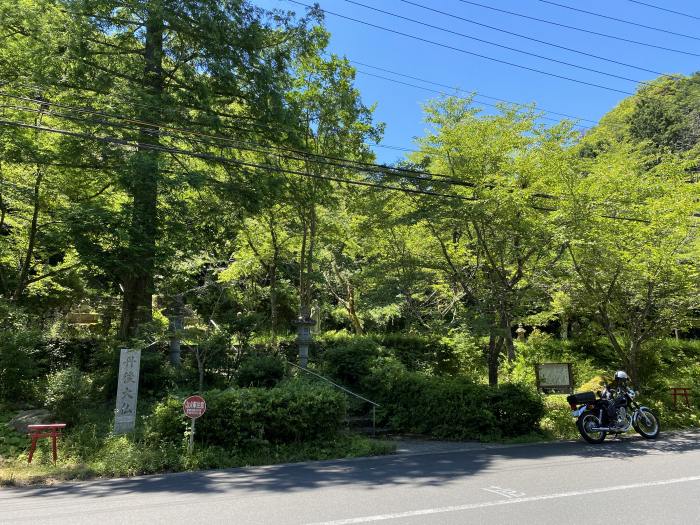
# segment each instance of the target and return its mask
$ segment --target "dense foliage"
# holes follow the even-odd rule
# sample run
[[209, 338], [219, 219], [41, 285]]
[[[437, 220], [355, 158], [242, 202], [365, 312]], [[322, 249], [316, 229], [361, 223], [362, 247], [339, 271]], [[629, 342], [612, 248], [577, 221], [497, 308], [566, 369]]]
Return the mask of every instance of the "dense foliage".
[[[197, 435], [200, 442], [227, 448], [234, 448], [261, 442], [270, 443], [289, 443], [335, 436], [342, 427], [346, 408], [344, 396], [330, 388], [292, 383], [287, 383], [275, 388], [265, 389], [259, 388], [234, 389], [222, 391], [208, 391], [203, 394], [207, 400], [207, 413], [197, 421]], [[152, 432], [158, 437], [180, 442], [183, 438], [186, 418], [182, 412], [182, 399], [171, 397], [156, 405], [149, 424]]]
[[[392, 165], [377, 165], [370, 145], [381, 141], [383, 128], [354, 85], [355, 72], [349, 60], [329, 53], [322, 12], [314, 8], [304, 14], [259, 8], [249, 0], [178, 2], [163, 0], [0, 0], [0, 367], [0, 401], [14, 411], [42, 406], [72, 423], [86, 425], [82, 405], [112, 415], [120, 348], [142, 348], [140, 393], [143, 405], [158, 403], [150, 419], [153, 434], [177, 442], [183, 436], [178, 393], [208, 391], [210, 411], [200, 424], [212, 447], [251, 442], [288, 443], [339, 430], [343, 399], [300, 380], [287, 361], [297, 362], [296, 321], [312, 324], [311, 368], [382, 404], [381, 417], [392, 429], [453, 438], [507, 437], [533, 431], [543, 414], [541, 401], [531, 393], [535, 362], [573, 361], [578, 386], [616, 368], [626, 368], [636, 383], [670, 411], [669, 386], [699, 386], [697, 339], [700, 328], [700, 113], [700, 74], [659, 78], [644, 85], [584, 134], [569, 120], [546, 125], [535, 107], [502, 104], [486, 112], [470, 97], [443, 97], [425, 104], [426, 131], [410, 154]], [[99, 441], [108, 463], [121, 446], [138, 451], [132, 438], [105, 439], [109, 425], [103, 421]], [[561, 407], [549, 399], [543, 427], [557, 428]], [[75, 441], [89, 447], [91, 435], [76, 432]], [[350, 403], [351, 414], [367, 409]]]

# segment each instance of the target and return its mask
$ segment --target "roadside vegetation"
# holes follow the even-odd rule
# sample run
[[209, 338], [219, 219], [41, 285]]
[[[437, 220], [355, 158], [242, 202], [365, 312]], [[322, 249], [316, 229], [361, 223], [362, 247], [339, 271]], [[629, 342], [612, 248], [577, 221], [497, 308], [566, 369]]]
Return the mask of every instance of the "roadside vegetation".
[[[384, 128], [354, 85], [355, 71], [347, 59], [326, 53], [329, 35], [317, 8], [303, 14], [259, 9], [248, 1], [179, 3], [58, 0], [0, 0], [0, 121], [0, 479], [2, 483], [128, 475], [390, 453], [392, 444], [368, 437], [373, 418], [380, 432], [457, 440], [502, 441], [571, 438], [577, 434], [563, 396], [543, 396], [535, 390], [534, 364], [544, 362], [572, 362], [578, 390], [594, 390], [617, 369], [626, 369], [647, 404], [659, 413], [663, 430], [697, 425], [700, 412], [700, 75], [661, 78], [645, 84], [585, 133], [572, 121], [544, 125], [537, 107], [503, 104], [487, 112], [470, 97], [442, 97], [424, 106], [426, 132], [405, 157], [390, 166], [377, 164], [370, 145], [381, 141]], [[129, 435], [112, 435], [121, 348], [142, 349], [137, 429]], [[30, 409], [46, 409], [45, 420], [69, 423], [59, 446], [59, 464], [52, 467], [43, 442], [32, 466], [26, 466], [28, 438], [7, 426], [11, 419]], [[291, 365], [299, 362], [295, 333], [299, 319], [313, 328], [309, 369], [380, 405], [376, 408]], [[182, 399], [197, 392], [210, 404], [197, 426], [194, 451], [187, 453], [188, 429]], [[690, 406], [671, 400], [671, 387], [689, 387]]]

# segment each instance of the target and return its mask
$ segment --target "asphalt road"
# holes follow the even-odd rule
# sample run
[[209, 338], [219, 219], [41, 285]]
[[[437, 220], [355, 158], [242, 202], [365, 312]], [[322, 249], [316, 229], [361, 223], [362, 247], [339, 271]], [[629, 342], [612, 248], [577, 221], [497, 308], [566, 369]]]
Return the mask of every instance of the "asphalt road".
[[83, 524], [233, 523], [240, 524], [321, 524], [334, 525], [370, 523], [403, 524], [590, 524], [620, 521], [638, 524], [700, 524], [700, 430], [668, 435], [657, 441], [645, 441], [632, 436], [596, 446], [572, 442], [408, 455], [166, 475], [65, 484], [49, 487], [0, 489], [0, 523]]

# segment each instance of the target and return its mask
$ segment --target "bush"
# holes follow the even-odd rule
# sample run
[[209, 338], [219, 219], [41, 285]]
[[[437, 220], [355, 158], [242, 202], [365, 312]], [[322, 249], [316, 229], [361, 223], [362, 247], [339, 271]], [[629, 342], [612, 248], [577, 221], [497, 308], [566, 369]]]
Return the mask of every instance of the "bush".
[[[334, 435], [341, 429], [346, 408], [345, 396], [329, 388], [298, 382], [287, 382], [277, 387], [268, 389], [258, 388], [233, 389], [222, 391], [213, 390], [202, 394], [207, 402], [207, 411], [196, 423], [197, 440], [206, 444], [229, 448], [258, 443], [290, 443], [322, 438]], [[184, 417], [181, 406], [182, 401], [170, 397], [156, 406], [148, 422], [149, 429], [153, 436], [160, 439], [175, 441], [181, 440]]]
[[381, 349], [377, 342], [367, 337], [347, 337], [342, 340], [342, 344], [338, 344], [327, 349], [323, 354], [323, 371], [338, 382], [347, 386], [357, 386], [363, 378], [369, 375], [374, 361], [379, 357]]
[[82, 413], [91, 403], [92, 380], [88, 376], [75, 367], [71, 367], [51, 374], [47, 378], [45, 401], [46, 408], [51, 411], [54, 416], [64, 422], [73, 424], [79, 421]]
[[390, 334], [378, 336], [378, 341], [409, 370], [426, 372], [435, 375], [459, 375], [465, 367], [465, 362], [471, 355], [473, 348], [466, 339], [461, 338], [456, 341], [448, 338], [410, 334]]
[[284, 378], [285, 370], [284, 362], [277, 357], [270, 355], [255, 354], [246, 358], [241, 364], [238, 370], [236, 378], [236, 384], [241, 387], [257, 387], [270, 388], [275, 386]]
[[542, 400], [530, 389], [517, 385], [506, 385], [495, 387], [475, 383], [463, 378], [437, 378], [414, 373], [397, 373], [389, 368], [381, 371], [377, 379], [391, 378], [391, 382], [376, 386], [375, 394], [382, 405], [382, 411], [392, 429], [396, 431], [422, 434], [447, 439], [477, 439], [482, 440], [505, 437], [513, 437], [537, 430], [544, 411]]
[[39, 334], [32, 331], [18, 330], [8, 330], [3, 332], [0, 338], [0, 401], [15, 403], [21, 400], [30, 401], [33, 396], [34, 388], [34, 383], [40, 373], [37, 361], [38, 353], [37, 348], [40, 338]]

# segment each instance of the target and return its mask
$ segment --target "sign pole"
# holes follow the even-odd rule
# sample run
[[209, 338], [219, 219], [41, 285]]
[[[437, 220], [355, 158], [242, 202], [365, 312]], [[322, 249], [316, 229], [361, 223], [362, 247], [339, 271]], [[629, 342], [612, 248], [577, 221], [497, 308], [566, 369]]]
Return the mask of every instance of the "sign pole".
[[192, 453], [194, 441], [195, 425], [196, 418], [192, 418], [191, 421], [191, 429], [189, 441], [188, 452], [190, 454]]
[[191, 419], [191, 428], [188, 446], [188, 453], [191, 454], [193, 449], [195, 429], [195, 423], [196, 419], [202, 416], [206, 411], [206, 401], [200, 396], [194, 395], [196, 396], [191, 396], [184, 400], [183, 405], [183, 410], [186, 416]]

